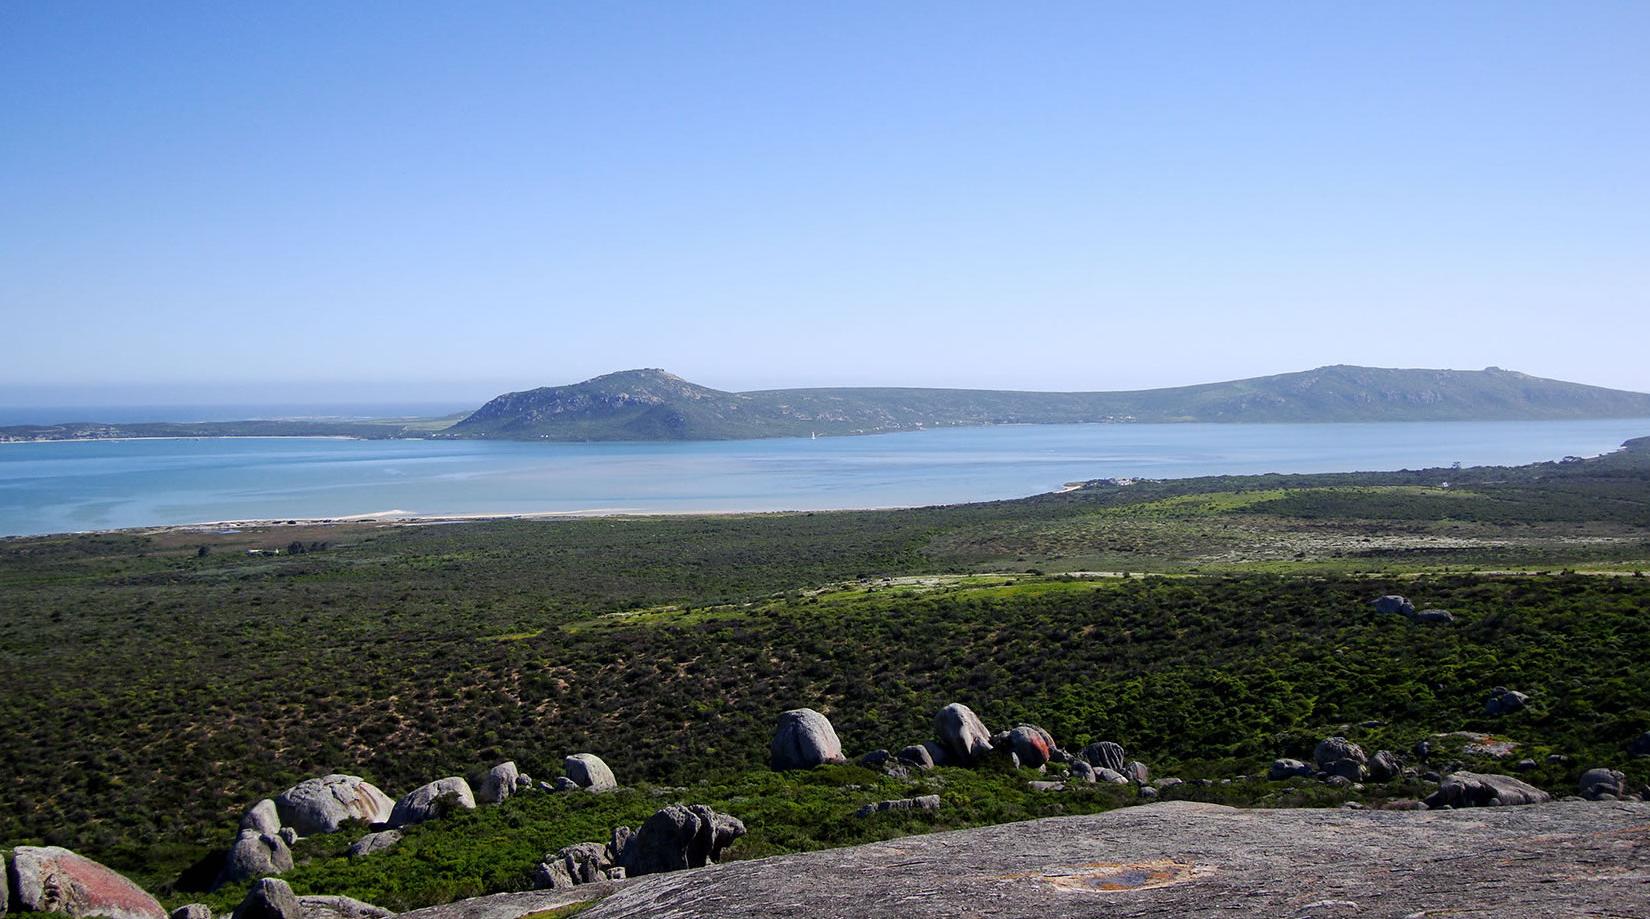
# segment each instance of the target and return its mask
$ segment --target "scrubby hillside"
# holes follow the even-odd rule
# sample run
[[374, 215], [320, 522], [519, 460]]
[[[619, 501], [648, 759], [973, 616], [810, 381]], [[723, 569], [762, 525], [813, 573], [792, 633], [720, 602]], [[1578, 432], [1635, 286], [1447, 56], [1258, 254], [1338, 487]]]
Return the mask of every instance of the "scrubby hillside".
[[[1404, 749], [1439, 732], [1479, 731], [1514, 740], [1530, 781], [1561, 792], [1589, 765], [1610, 765], [1650, 779], [1626, 746], [1650, 725], [1650, 698], [1642, 678], [1650, 589], [1632, 570], [1650, 568], [1650, 454], [1634, 449], [1599, 459], [1516, 468], [1109, 483], [1021, 501], [889, 512], [499, 522], [437, 527], [284, 527], [225, 534], [173, 530], [0, 541], [0, 719], [8, 726], [0, 770], [9, 805], [0, 816], [0, 842], [60, 842], [160, 884], [223, 844], [245, 805], [309, 776], [339, 771], [364, 775], [394, 792], [512, 758], [531, 774], [552, 775], [566, 752], [598, 752], [630, 784], [724, 782], [729, 807], [747, 771], [762, 768], [775, 713], [806, 704], [829, 714], [850, 754], [923, 740], [937, 705], [965, 700], [996, 726], [1032, 720], [1073, 746], [1100, 737], [1122, 741], [1157, 768], [1191, 779], [1253, 775], [1277, 756], [1302, 756], [1326, 733], [1345, 732], [1372, 748]], [[1371, 599], [1392, 592], [1453, 612], [1454, 623], [1434, 626], [1375, 611]], [[1484, 707], [1498, 684], [1529, 694], [1526, 709], [1498, 717]], [[327, 546], [299, 555], [246, 555], [295, 542]], [[1558, 573], [1574, 564], [1622, 572], [1623, 577]]]

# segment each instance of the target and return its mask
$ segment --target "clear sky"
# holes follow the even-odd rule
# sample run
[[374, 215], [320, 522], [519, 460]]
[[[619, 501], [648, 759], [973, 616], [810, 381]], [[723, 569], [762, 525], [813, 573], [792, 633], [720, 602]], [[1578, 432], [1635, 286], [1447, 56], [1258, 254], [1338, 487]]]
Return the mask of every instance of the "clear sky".
[[722, 389], [853, 383], [1111, 390], [1251, 376], [1333, 363], [1468, 368], [1492, 365], [1623, 388], [1650, 389], [1650, 2], [732, 3], [129, 3], [11, 0], [0, 12], [0, 403], [120, 384], [131, 398], [207, 398], [259, 389], [354, 397], [467, 398], [652, 365]]

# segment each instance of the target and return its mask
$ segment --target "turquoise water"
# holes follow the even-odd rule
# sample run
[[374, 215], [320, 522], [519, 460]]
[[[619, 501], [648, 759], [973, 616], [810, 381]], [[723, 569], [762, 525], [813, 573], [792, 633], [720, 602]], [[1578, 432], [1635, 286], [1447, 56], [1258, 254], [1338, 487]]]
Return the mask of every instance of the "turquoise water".
[[1058, 489], [1065, 482], [1106, 477], [1179, 477], [1211, 474], [1380, 470], [1448, 465], [1513, 464], [1608, 452], [1630, 437], [1650, 435], [1650, 419], [1545, 422], [1460, 422], [1294, 425], [1067, 425], [964, 428], [855, 437], [690, 443], [572, 444], [301, 439], [189, 439], [0, 444], [0, 534], [13, 535], [246, 519], [340, 517], [392, 511], [421, 515], [545, 512], [665, 512], [856, 508], [922, 505], [1017, 497]]

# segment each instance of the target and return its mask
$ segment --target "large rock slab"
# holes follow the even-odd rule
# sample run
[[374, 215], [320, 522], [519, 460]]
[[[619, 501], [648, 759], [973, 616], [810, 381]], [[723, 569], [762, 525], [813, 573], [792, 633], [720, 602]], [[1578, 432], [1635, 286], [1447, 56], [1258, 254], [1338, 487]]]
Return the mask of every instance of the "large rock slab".
[[302, 919], [386, 919], [396, 914], [392, 911], [346, 896], [322, 895], [307, 895], [297, 897]]
[[1576, 915], [1642, 915], [1645, 891], [1640, 875], [1650, 859], [1650, 804], [1576, 802], [1462, 812], [1239, 809], [1185, 802], [1166, 802], [1109, 812], [910, 837], [869, 845], [727, 864], [635, 880], [580, 915], [582, 919], [633, 917], [808, 917], [921, 916], [925, 919], [972, 917], [1125, 916], [1145, 919], [1444, 915], [1536, 919]]
[[439, 818], [458, 808], [474, 810], [476, 806], [474, 795], [465, 779], [455, 776], [437, 780], [412, 791], [396, 802], [388, 821], [390, 826], [397, 829]]
[[840, 741], [829, 720], [821, 713], [812, 709], [804, 708], [782, 712], [770, 745], [770, 767], [778, 771], [814, 768], [821, 765], [846, 762]]
[[473, 898], [398, 914], [405, 919], [512, 919], [602, 898], [618, 890], [627, 881], [605, 881], [564, 889], [505, 893]]
[[969, 765], [992, 751], [991, 735], [977, 715], [968, 706], [958, 703], [952, 703], [941, 709], [935, 716], [934, 727], [937, 740], [948, 754], [947, 761], [960, 765]]
[[280, 822], [285, 826], [293, 828], [301, 836], [334, 832], [348, 820], [359, 820], [370, 824], [388, 821], [395, 803], [378, 788], [356, 776], [331, 774], [324, 777], [306, 780], [285, 791], [274, 799]]
[[54, 912], [76, 917], [101, 916], [110, 919], [167, 919], [168, 913], [155, 898], [127, 878], [99, 863], [60, 847], [17, 846], [13, 851], [9, 872], [12, 900], [25, 911]]

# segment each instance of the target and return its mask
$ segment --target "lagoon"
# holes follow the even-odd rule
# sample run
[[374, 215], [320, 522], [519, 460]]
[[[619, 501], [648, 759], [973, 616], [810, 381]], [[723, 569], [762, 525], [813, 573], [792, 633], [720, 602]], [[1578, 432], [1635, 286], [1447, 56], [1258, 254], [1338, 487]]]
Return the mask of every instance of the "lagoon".
[[977, 427], [816, 439], [575, 444], [492, 441], [395, 440], [385, 441], [291, 438], [157, 439], [0, 444], [0, 536], [256, 519], [333, 518], [392, 513], [409, 516], [770, 511], [915, 506], [1019, 497], [1058, 489], [1067, 482], [1110, 477], [1156, 478], [1277, 472], [1373, 471], [1450, 465], [1516, 464], [1608, 452], [1628, 438], [1650, 435], [1650, 418], [1570, 421], [1295, 424], [1104, 424]]

